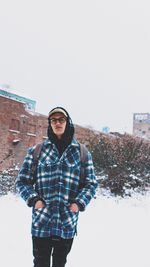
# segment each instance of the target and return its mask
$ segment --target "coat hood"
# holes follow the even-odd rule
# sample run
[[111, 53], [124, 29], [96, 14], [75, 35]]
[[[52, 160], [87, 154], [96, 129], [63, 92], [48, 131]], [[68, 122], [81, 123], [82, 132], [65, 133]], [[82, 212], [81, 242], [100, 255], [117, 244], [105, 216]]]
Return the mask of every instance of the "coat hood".
[[69, 114], [68, 113], [64, 108], [60, 107], [55, 107], [57, 108], [53, 108], [49, 113], [50, 114], [52, 114], [55, 109], [58, 110], [58, 109], [64, 111], [65, 114], [67, 114], [67, 121], [65, 131], [60, 140], [57, 137], [54, 133], [51, 126], [50, 119], [50, 115], [48, 118], [48, 129], [47, 134], [50, 141], [56, 145], [61, 155], [63, 152], [72, 141], [74, 134], [74, 126]]

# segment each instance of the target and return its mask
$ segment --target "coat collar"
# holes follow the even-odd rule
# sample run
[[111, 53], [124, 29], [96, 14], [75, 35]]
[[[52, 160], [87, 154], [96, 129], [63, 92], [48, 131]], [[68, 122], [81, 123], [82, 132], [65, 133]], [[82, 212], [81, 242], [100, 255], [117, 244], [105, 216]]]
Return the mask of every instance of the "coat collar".
[[[74, 138], [73, 138], [71, 143], [68, 147], [72, 146], [77, 147], [79, 147], [79, 142]], [[53, 144], [48, 138], [44, 141], [44, 144], [47, 148], [49, 145], [53, 145]]]

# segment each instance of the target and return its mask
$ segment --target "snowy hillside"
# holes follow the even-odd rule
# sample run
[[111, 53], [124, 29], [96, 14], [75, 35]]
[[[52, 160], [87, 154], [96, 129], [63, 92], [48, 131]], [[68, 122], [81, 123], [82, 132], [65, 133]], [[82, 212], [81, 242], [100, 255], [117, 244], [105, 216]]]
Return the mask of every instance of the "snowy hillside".
[[[150, 245], [150, 195], [141, 197], [121, 200], [112, 198], [99, 197], [90, 204], [84, 213], [80, 213], [80, 216], [78, 230], [78, 235], [75, 239], [73, 247], [68, 259], [67, 267], [118, 267], [150, 267], [150, 261], [149, 253]], [[0, 224], [0, 249], [1, 253], [0, 262], [0, 266], [5, 267], [15, 266], [16, 267], [32, 267], [32, 248], [30, 236], [31, 211], [20, 198], [19, 198], [10, 194], [0, 198], [1, 221]]]

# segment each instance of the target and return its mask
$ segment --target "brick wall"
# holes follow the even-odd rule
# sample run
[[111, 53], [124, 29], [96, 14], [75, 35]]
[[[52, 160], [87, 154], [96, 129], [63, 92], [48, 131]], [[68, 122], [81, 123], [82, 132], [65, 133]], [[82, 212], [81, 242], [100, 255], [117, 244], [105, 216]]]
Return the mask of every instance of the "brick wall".
[[0, 145], [0, 171], [16, 166], [20, 167], [25, 154], [28, 147], [40, 142], [46, 137], [47, 127], [47, 117], [41, 114], [34, 113], [30, 113], [26, 109], [26, 105], [23, 103], [7, 98], [0, 96], [0, 134], [1, 138]]

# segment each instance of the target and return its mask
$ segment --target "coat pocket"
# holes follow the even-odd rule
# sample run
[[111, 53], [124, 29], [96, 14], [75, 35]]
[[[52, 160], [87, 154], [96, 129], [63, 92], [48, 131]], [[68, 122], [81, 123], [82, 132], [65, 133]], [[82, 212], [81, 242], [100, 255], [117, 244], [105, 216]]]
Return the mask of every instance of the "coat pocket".
[[69, 229], [71, 230], [75, 228], [77, 223], [78, 217], [78, 212], [75, 213], [75, 212], [70, 211], [69, 207], [66, 206], [65, 205], [63, 210], [61, 210], [61, 221], [64, 228]]
[[34, 226], [39, 227], [43, 227], [41, 226], [46, 225], [50, 222], [51, 218], [50, 212], [48, 208], [47, 207], [43, 207], [45, 208], [35, 209], [33, 211], [33, 219], [32, 221]]

